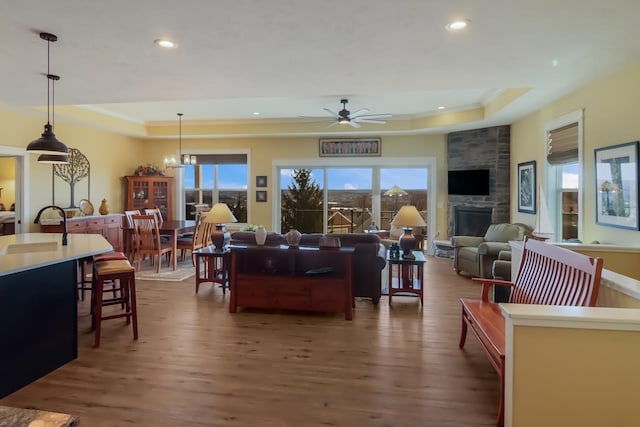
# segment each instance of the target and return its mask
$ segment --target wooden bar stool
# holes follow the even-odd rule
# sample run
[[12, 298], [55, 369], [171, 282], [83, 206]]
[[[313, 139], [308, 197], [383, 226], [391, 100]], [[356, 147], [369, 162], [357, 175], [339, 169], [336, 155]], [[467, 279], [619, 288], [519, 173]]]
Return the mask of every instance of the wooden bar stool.
[[[99, 347], [101, 332], [101, 321], [104, 320], [126, 317], [126, 324], [132, 323], [134, 340], [138, 339], [136, 294], [135, 289], [135, 270], [126, 258], [125, 259], [105, 260], [94, 263], [94, 272], [92, 298], [92, 330], [95, 330], [95, 336], [94, 347]], [[105, 282], [115, 281], [119, 282], [120, 295], [109, 299], [103, 299], [104, 289]], [[122, 312], [105, 316], [102, 315], [102, 307], [116, 304], [121, 304], [124, 311]]]

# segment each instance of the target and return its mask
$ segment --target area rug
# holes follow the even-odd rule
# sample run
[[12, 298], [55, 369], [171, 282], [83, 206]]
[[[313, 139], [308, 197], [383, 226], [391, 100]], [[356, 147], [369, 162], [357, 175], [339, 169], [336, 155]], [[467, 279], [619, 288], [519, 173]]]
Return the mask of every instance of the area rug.
[[147, 260], [142, 262], [140, 271], [136, 273], [136, 279], [139, 280], [164, 281], [170, 281], [179, 282], [195, 276], [195, 269], [191, 262], [191, 258], [187, 257], [186, 261], [180, 262], [179, 260], [177, 268], [175, 271], [171, 267], [167, 267], [166, 261], [163, 262], [159, 273], [156, 273], [156, 266], [151, 266]]

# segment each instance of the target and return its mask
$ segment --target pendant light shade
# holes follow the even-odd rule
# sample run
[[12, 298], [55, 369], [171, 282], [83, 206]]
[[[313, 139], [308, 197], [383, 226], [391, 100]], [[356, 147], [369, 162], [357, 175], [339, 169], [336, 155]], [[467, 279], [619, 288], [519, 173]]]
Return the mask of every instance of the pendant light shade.
[[68, 162], [68, 155], [64, 154], [42, 154], [38, 157], [37, 161], [38, 163], [55, 164], [67, 164]]
[[174, 168], [182, 168], [186, 166], [193, 165], [197, 165], [197, 160], [196, 155], [182, 154], [181, 145], [181, 134], [182, 136], [181, 126], [183, 113], [177, 113], [179, 120], [179, 146], [178, 157], [172, 155], [165, 157], [164, 161], [165, 167]]
[[27, 147], [27, 151], [35, 154], [62, 155], [66, 154], [68, 150], [67, 146], [56, 138], [51, 125], [47, 122], [44, 126], [44, 131], [40, 138], [31, 142]]
[[[44, 126], [44, 131], [40, 138], [33, 141], [27, 146], [26, 150], [30, 152], [48, 155], [64, 155], [65, 159], [68, 152], [68, 149], [66, 145], [57, 139], [53, 131], [53, 126], [50, 122], [50, 87], [54, 85], [55, 81], [61, 78], [50, 73], [50, 43], [57, 41], [57, 36], [49, 33], [40, 33], [40, 38], [47, 41], [47, 74], [46, 76], [48, 80], [47, 85], [47, 122]], [[55, 111], [55, 100], [54, 97], [51, 103], [53, 111]], [[55, 123], [55, 118], [53, 113], [51, 122]]]

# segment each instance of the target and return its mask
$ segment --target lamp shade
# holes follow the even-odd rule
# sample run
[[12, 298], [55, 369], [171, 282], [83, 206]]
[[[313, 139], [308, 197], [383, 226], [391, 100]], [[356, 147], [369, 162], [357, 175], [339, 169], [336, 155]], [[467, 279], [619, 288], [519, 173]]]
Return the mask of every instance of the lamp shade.
[[229, 208], [225, 203], [216, 203], [211, 209], [203, 218], [203, 222], [207, 223], [222, 224], [234, 222], [237, 222], [237, 220]]
[[66, 154], [42, 154], [38, 157], [37, 161], [38, 163], [55, 164], [68, 164], [68, 155]]
[[212, 223], [217, 225], [211, 234], [211, 239], [216, 250], [223, 251], [230, 240], [230, 235], [226, 230], [224, 226], [225, 223], [233, 222], [237, 222], [237, 220], [229, 208], [225, 203], [216, 203], [208, 213], [203, 217], [202, 221], [206, 223]]
[[415, 206], [411, 205], [406, 205], [401, 207], [399, 211], [393, 219], [391, 225], [395, 226], [408, 227], [422, 227], [426, 226], [426, 223], [420, 214]]
[[383, 194], [386, 196], [401, 196], [409, 194], [396, 185], [394, 185], [388, 190]]
[[45, 123], [44, 130], [41, 137], [33, 141], [28, 145], [26, 150], [32, 153], [57, 155], [69, 153], [66, 145], [57, 139], [53, 132], [52, 127], [49, 123]]

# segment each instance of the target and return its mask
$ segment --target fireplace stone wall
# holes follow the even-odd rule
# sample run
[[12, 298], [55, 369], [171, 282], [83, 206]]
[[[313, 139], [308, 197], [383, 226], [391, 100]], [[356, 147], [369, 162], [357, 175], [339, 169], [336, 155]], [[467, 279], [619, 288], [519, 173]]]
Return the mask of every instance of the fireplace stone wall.
[[509, 125], [449, 133], [447, 138], [448, 150], [447, 156], [448, 164], [448, 170], [485, 169], [490, 169], [490, 194], [481, 196], [453, 195], [448, 195], [448, 236], [455, 235], [455, 207], [476, 208], [492, 208], [491, 223], [510, 223], [510, 127]]

